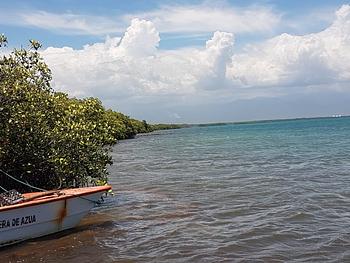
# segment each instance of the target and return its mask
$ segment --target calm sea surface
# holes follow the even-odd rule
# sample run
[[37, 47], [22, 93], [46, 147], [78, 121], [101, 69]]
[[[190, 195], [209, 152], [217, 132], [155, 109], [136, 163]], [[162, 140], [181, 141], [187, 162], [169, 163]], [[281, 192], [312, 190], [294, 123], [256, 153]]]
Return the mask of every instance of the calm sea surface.
[[240, 262], [350, 262], [350, 118], [330, 118], [324, 119], [294, 120], [206, 127], [199, 127], [160, 132], [121, 142], [114, 147], [113, 157], [115, 162], [110, 169], [110, 182], [114, 188], [115, 196], [109, 198], [82, 222], [78, 228], [60, 234], [23, 243], [0, 251], [0, 262]]

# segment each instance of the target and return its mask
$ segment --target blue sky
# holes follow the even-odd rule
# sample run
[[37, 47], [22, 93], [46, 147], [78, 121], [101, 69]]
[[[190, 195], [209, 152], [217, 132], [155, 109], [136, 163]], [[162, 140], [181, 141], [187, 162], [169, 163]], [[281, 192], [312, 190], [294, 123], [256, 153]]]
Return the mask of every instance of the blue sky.
[[[200, 5], [204, 1], [166, 1], [144, 0], [132, 1], [110, 0], [99, 1], [97, 0], [81, 0], [43, 1], [39, 0], [33, 1], [0, 1], [0, 11], [14, 13], [16, 11], [25, 12], [29, 13], [33, 11], [44, 11], [55, 14], [62, 14], [67, 13], [91, 16], [99, 16], [113, 19], [124, 14], [130, 14], [155, 10], [163, 6], [184, 5]], [[274, 33], [289, 32], [289, 33], [302, 34], [319, 31], [328, 25], [334, 11], [348, 1], [332, 0], [334, 1], [320, 0], [296, 1], [280, 0], [282, 1], [261, 1], [242, 0], [238, 1], [206, 1], [212, 5], [233, 6], [243, 8], [256, 5], [265, 6], [269, 7], [282, 14], [286, 20], [293, 20], [304, 19], [311, 14], [315, 14], [324, 12], [329, 17], [318, 17], [313, 21], [296, 28], [291, 28], [287, 25], [282, 25], [274, 32], [270, 32], [263, 34], [242, 33], [239, 41], [239, 45], [243, 45], [250, 41], [257, 41], [262, 38], [270, 36]], [[93, 43], [103, 40], [107, 34], [88, 35], [90, 34], [76, 34], [60, 32], [55, 32], [40, 27], [32, 26], [7, 24], [3, 21], [0, 26], [1, 32], [5, 33], [11, 41], [11, 46], [17, 46], [22, 44], [31, 38], [39, 39], [46, 46], [71, 46], [77, 48], [81, 47], [86, 44]], [[206, 37], [210, 36], [210, 32], [202, 33], [200, 37], [195, 34], [179, 34], [164, 32], [160, 32], [163, 36], [160, 47], [166, 49], [176, 48], [191, 45], [201, 45], [206, 42]], [[115, 32], [111, 32], [107, 35], [116, 36], [120, 36], [123, 34], [117, 28]], [[184, 36], [178, 38], [174, 36]]]
[[8, 37], [11, 48], [26, 44], [29, 39], [37, 39], [44, 45], [43, 56], [53, 71], [54, 79], [52, 84], [55, 89], [67, 92], [72, 96], [98, 96], [108, 107], [125, 112], [131, 116], [156, 122], [202, 122], [316, 116], [338, 114], [350, 114], [346, 101], [350, 99], [349, 90], [350, 77], [348, 73], [350, 52], [344, 40], [350, 36], [350, 11], [349, 2], [336, 0], [282, 1], [155, 1], [69, 0], [53, 1], [0, 1], [1, 18], [0, 31]]

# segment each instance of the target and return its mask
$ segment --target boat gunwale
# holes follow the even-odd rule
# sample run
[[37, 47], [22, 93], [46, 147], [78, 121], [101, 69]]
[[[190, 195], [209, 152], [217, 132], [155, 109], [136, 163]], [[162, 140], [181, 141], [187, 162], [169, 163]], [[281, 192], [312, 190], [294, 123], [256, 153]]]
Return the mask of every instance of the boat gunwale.
[[[0, 207], [0, 213], [6, 211], [17, 209], [44, 204], [58, 201], [81, 197], [92, 194], [100, 192], [106, 192], [110, 190], [111, 186], [107, 185], [105, 186], [88, 187], [80, 188], [74, 188], [59, 190], [64, 193], [64, 194], [56, 196], [52, 196], [40, 197], [37, 199], [32, 200], [27, 202], [24, 202], [7, 206]], [[27, 194], [31, 194], [33, 193], [29, 193]]]

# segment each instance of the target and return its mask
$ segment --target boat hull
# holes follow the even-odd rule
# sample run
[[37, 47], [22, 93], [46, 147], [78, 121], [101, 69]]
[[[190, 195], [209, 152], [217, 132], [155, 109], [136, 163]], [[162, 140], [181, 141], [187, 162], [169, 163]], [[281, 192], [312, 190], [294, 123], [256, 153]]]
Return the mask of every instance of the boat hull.
[[75, 227], [81, 220], [95, 205], [105, 191], [102, 190], [80, 195], [66, 195], [56, 198], [44, 198], [28, 204], [15, 205], [15, 208], [2, 211], [0, 209], [0, 247], [23, 241], [29, 239], [47, 235]]

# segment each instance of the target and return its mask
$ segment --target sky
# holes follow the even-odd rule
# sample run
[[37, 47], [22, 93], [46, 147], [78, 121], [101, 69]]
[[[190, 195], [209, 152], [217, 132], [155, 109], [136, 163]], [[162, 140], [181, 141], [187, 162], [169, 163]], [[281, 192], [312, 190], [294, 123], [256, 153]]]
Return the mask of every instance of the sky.
[[74, 97], [98, 97], [106, 107], [122, 112], [134, 118], [147, 120], [152, 123], [198, 123], [327, 116], [337, 114], [350, 115], [350, 2], [334, 0], [289, 1], [285, 0], [195, 1], [138, 0], [132, 1], [105, 0], [17, 1], [0, 1], [0, 33], [7, 35], [9, 42], [8, 49], [0, 52], [5, 53], [16, 47], [26, 46], [29, 39], [35, 39], [44, 45], [40, 52], [53, 72], [52, 88], [65, 92]]

